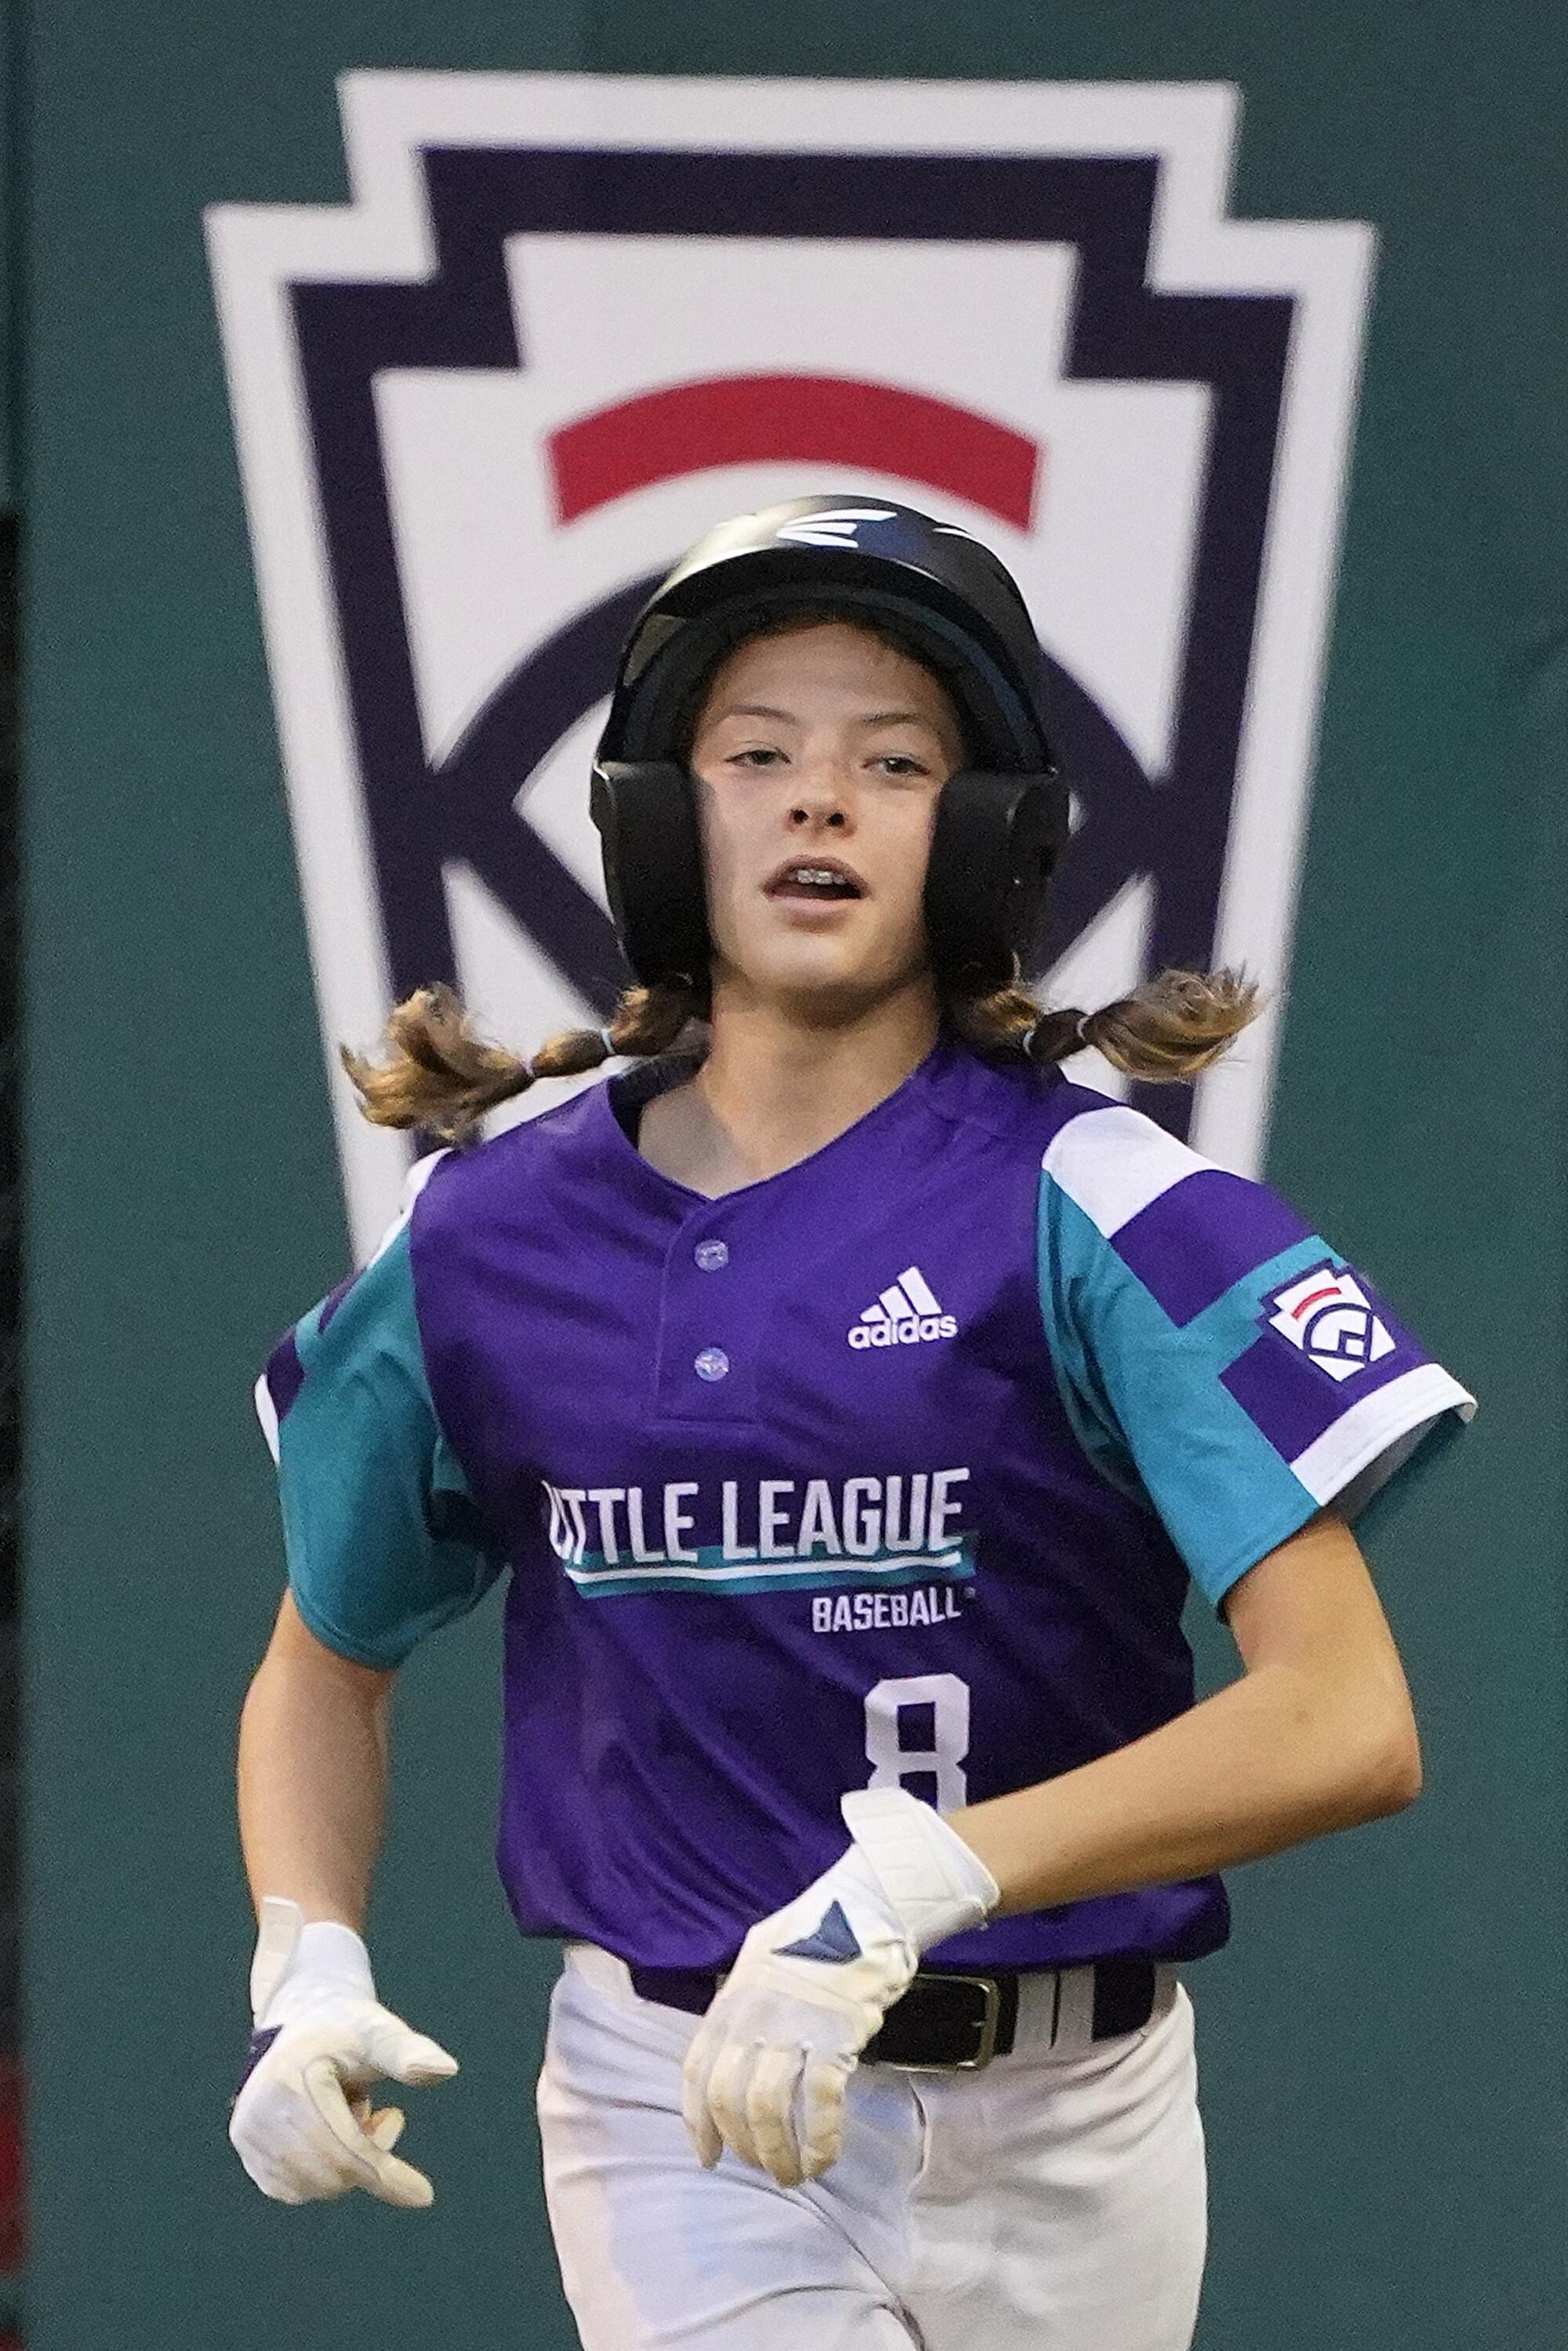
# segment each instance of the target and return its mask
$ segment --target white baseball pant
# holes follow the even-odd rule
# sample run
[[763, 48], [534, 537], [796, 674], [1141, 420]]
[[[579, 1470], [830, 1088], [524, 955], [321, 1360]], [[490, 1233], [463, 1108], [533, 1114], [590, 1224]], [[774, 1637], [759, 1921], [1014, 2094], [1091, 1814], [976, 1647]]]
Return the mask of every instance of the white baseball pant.
[[567, 2294], [586, 2351], [1190, 2351], [1206, 2247], [1206, 2184], [1189, 2000], [1178, 1987], [1143, 2031], [1070, 2052], [1016, 2053], [977, 2073], [915, 2074], [864, 2065], [852, 2077], [844, 2154], [821, 2179], [787, 2190], [726, 2153], [715, 2172], [701, 2170], [680, 2118], [681, 2064], [696, 2020], [638, 1998], [620, 1960], [579, 1944], [556, 1990], [538, 2098], [547, 2199]]

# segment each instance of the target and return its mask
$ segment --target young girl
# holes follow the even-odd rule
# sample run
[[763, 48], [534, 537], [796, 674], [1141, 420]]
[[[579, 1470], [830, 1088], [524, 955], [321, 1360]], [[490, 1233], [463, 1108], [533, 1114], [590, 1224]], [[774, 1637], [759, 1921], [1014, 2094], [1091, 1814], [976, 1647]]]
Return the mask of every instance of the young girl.
[[[566, 1941], [539, 2095], [547, 2192], [566, 2286], [587, 2350], [1186, 2351], [1195, 2325], [1206, 2224], [1189, 2002], [1176, 1972], [1226, 1939], [1221, 1868], [1408, 1804], [1420, 1774], [1400, 1664], [1347, 1520], [1465, 1394], [1290, 1209], [1056, 1069], [1087, 1042], [1136, 1078], [1204, 1069], [1252, 1013], [1244, 983], [1175, 973], [1101, 1011], [1040, 1013], [1016, 981], [1067, 818], [1046, 735], [1040, 650], [1014, 583], [964, 532], [882, 502], [812, 498], [739, 519], [703, 541], [652, 601], [628, 646], [593, 786], [612, 912], [637, 977], [606, 1032], [569, 1035], [525, 1063], [479, 1041], [439, 987], [400, 1008], [382, 1064], [350, 1063], [371, 1118], [451, 1137], [381, 1254], [280, 1343], [259, 1394], [278, 1449], [290, 1583], [241, 1731], [242, 1829], [259, 1917], [252, 2060], [230, 2133], [253, 2179], [284, 2202], [364, 2189], [396, 2204], [430, 2201], [369, 2085], [441, 2079], [455, 2062], [378, 2004], [361, 1930], [381, 1830], [387, 1694], [401, 1659], [509, 1568], [500, 1868], [522, 1932]], [[1189, 1575], [1227, 1619], [1243, 1669], [1198, 1705], [1179, 1620]], [[614, 1052], [640, 1065], [484, 1144], [476, 1122], [537, 1077], [587, 1070]]]

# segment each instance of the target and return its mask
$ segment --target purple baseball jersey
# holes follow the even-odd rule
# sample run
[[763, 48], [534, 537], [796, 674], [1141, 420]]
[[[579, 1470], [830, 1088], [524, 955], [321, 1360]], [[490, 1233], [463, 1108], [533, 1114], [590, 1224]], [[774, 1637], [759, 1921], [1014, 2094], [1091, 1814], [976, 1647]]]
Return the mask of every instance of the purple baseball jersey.
[[[1212, 1166], [1137, 1113], [1051, 1074], [991, 1064], [945, 1040], [894, 1093], [822, 1151], [769, 1179], [712, 1201], [656, 1173], [631, 1139], [637, 1101], [690, 1067], [630, 1072], [473, 1149], [443, 1155], [379, 1258], [279, 1343], [258, 1393], [277, 1447], [291, 1584], [306, 1624], [340, 1654], [387, 1667], [507, 1570], [500, 1871], [523, 1932], [584, 1938], [647, 1967], [713, 1969], [843, 1849], [839, 1798], [852, 1787], [895, 1782], [946, 1811], [1051, 1778], [1146, 1734], [1193, 1703], [1192, 1661], [1179, 1623], [1190, 1576], [1212, 1602], [1330, 1500], [1351, 1514], [1467, 1393], [1424, 1353], [1373, 1290], [1269, 1191]], [[1191, 1959], [1226, 1938], [1223, 1886], [1206, 1878], [1009, 1918], [942, 1946], [936, 1965], [1035, 1968], [1124, 1953]]]

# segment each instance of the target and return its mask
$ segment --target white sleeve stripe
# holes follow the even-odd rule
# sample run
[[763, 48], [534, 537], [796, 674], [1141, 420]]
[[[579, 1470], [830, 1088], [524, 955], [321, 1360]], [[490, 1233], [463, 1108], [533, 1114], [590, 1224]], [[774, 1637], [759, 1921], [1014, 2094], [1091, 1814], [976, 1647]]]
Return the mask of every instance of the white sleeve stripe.
[[278, 1417], [265, 1372], [256, 1380], [254, 1394], [256, 1415], [274, 1462], [278, 1465], [280, 1458], [280, 1447]]
[[[1364, 1501], [1406, 1457], [1427, 1428], [1447, 1410], [1455, 1409], [1467, 1422], [1476, 1412], [1475, 1399], [1438, 1364], [1429, 1364], [1414, 1368], [1354, 1405], [1291, 1463], [1294, 1475], [1320, 1504], [1328, 1505], [1376, 1464], [1382, 1472], [1366, 1482], [1357, 1499]], [[1408, 1436], [1411, 1443], [1399, 1449], [1398, 1440]], [[1385, 1467], [1379, 1459], [1391, 1454]]]
[[375, 1263], [391, 1247], [412, 1219], [415, 1203], [440, 1161], [449, 1155], [451, 1146], [445, 1146], [421, 1158], [413, 1164], [405, 1180], [400, 1211], [382, 1236], [368, 1264]]
[[1081, 1113], [1060, 1128], [1044, 1154], [1042, 1167], [1107, 1239], [1157, 1198], [1190, 1176], [1215, 1165], [1171, 1136], [1141, 1113], [1119, 1104]]

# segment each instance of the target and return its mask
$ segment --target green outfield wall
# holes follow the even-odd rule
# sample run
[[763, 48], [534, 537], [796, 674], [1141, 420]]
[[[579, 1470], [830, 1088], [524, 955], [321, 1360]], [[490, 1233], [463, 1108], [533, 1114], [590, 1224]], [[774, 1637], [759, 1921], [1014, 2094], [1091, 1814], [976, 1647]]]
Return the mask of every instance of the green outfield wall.
[[1420, 1701], [1429, 1791], [1411, 1816], [1240, 1876], [1236, 1943], [1197, 1978], [1214, 2187], [1214, 2244], [1201, 2351], [1543, 2351], [1568, 2339], [1563, 2184], [1564, 1917], [1564, 883], [1568, 878], [1568, 287], [1567, 19], [1510, 0], [1483, 14], [1446, 0], [1272, 11], [1229, 0], [730, 5], [278, 0], [267, 10], [34, 0], [26, 27], [6, 207], [25, 199], [19, 485], [25, 518], [29, 1259], [26, 1698], [33, 2246], [25, 2286], [29, 2351], [275, 2351], [350, 2340], [389, 2351], [565, 2351], [571, 2342], [542, 2221], [529, 2100], [551, 1956], [517, 1944], [489, 1865], [497, 1725], [497, 1617], [491, 1606], [415, 1658], [399, 1698], [396, 1816], [372, 1933], [386, 1995], [461, 2053], [462, 2077], [415, 2103], [410, 2137], [440, 2185], [427, 2216], [354, 2204], [284, 2212], [254, 2194], [224, 2141], [250, 1933], [232, 1824], [231, 1733], [281, 1582], [268, 1467], [249, 1414], [248, 1387], [271, 1336], [343, 1271], [349, 1246], [200, 214], [214, 202], [340, 202], [345, 191], [334, 78], [350, 67], [1235, 83], [1244, 104], [1234, 214], [1373, 223], [1380, 244], [1269, 1173], [1390, 1291], [1485, 1405], [1475, 1428], [1368, 1537]]

